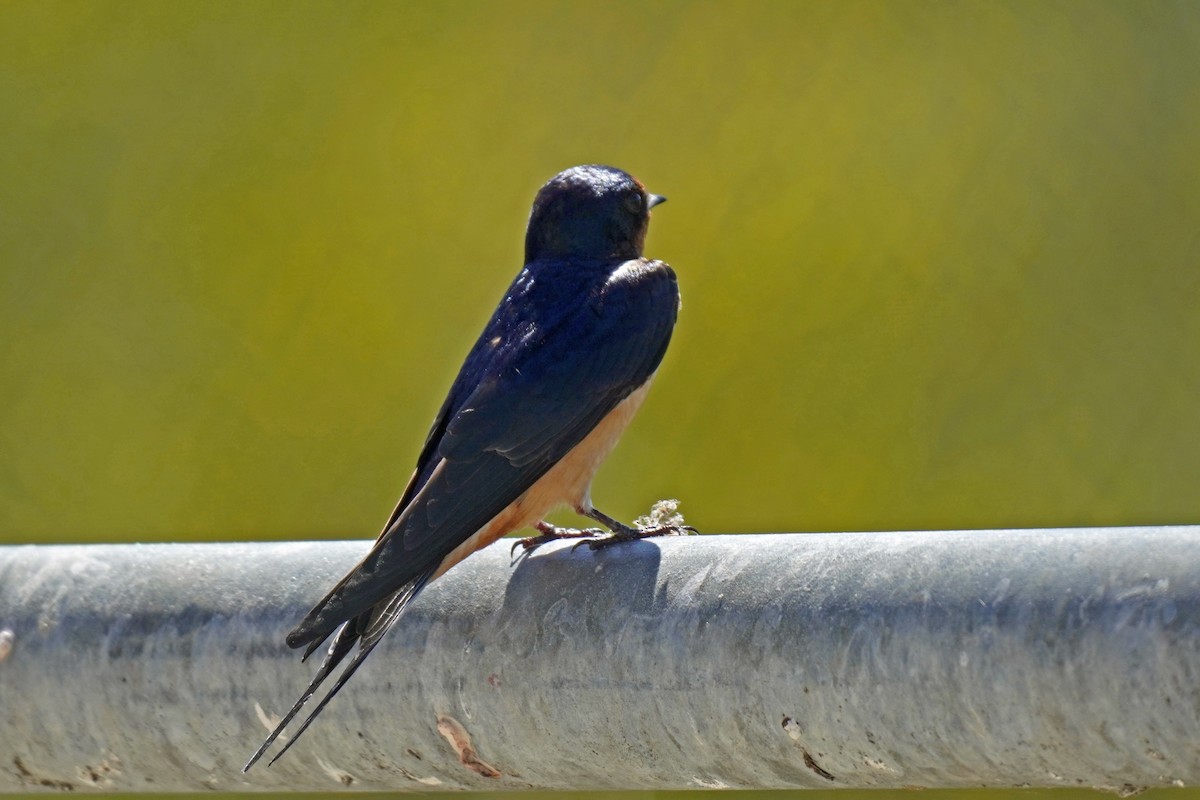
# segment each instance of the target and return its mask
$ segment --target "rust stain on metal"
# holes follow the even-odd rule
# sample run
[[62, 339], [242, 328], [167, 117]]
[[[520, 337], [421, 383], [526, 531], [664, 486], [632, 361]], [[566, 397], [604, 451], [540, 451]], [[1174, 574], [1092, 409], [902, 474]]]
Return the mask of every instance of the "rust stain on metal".
[[820, 776], [830, 781], [836, 781], [835, 777], [830, 773], [818, 765], [807, 750], [802, 750], [803, 758], [805, 765]]
[[62, 791], [74, 791], [77, 787], [70, 782], [39, 776], [27, 767], [19, 756], [14, 756], [12, 762], [18, 774], [27, 785], [36, 786]]
[[803, 732], [798, 722], [790, 716], [784, 715], [781, 720], [781, 726], [791, 739], [799, 744], [804, 763], [808, 768], [823, 778], [832, 782], [836, 780], [835, 776], [820, 766], [815, 760], [810, 753], [803, 745]]
[[443, 714], [437, 717], [437, 730], [452, 747], [465, 767], [485, 777], [494, 778], [500, 777], [502, 773], [494, 767], [481, 759], [473, 747], [469, 734], [462, 724], [452, 717]]

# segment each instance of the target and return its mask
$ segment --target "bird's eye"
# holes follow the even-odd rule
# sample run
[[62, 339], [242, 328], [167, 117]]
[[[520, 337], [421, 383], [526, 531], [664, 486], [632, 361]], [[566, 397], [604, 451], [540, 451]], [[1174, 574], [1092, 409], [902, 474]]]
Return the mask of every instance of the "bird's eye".
[[639, 193], [630, 195], [626, 198], [625, 203], [626, 208], [631, 212], [636, 213], [640, 213], [644, 211], [645, 207], [645, 201], [643, 196]]

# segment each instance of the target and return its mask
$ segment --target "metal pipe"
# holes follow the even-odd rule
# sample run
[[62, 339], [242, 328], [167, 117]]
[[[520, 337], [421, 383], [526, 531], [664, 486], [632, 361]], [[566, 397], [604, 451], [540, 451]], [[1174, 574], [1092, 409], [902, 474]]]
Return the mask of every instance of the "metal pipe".
[[557, 542], [511, 564], [506, 541], [486, 549], [432, 584], [295, 749], [276, 765], [242, 774], [239, 767], [312, 675], [282, 643], [283, 634], [369, 546], [363, 542], [1, 547], [0, 556], [0, 686], [0, 792], [79, 788], [121, 791], [400, 789], [581, 789], [1090, 786], [1116, 790], [1200, 783], [1200, 527], [692, 537], [648, 540], [595, 552]]

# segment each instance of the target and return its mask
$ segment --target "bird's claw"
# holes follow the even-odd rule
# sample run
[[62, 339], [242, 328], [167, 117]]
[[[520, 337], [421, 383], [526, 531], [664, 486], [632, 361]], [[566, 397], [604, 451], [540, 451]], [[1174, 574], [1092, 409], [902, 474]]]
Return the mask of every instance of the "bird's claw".
[[516, 541], [510, 551], [510, 557], [515, 554], [518, 547], [527, 552], [544, 544], [561, 539], [588, 538], [602, 535], [604, 531], [598, 528], [575, 529], [555, 526], [549, 523], [541, 522], [536, 527], [540, 534], [536, 536], [523, 538]]
[[589, 541], [580, 542], [572, 547], [572, 552], [582, 546], [586, 546], [595, 551], [623, 542], [640, 540], [653, 537], [673, 535], [681, 536], [697, 534], [698, 530], [694, 527], [689, 525], [663, 525], [654, 527], [638, 528], [630, 528], [626, 527], [616, 530], [609, 536]]

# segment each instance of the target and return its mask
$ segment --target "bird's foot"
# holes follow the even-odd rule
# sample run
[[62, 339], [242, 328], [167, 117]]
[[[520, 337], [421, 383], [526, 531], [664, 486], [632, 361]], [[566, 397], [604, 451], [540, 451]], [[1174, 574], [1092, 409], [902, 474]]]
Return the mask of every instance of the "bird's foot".
[[581, 529], [562, 527], [543, 521], [534, 526], [540, 535], [519, 539], [515, 542], [509, 554], [514, 554], [519, 546], [526, 552], [552, 541], [563, 539], [589, 538], [602, 535], [604, 531], [599, 528], [591, 528]]
[[610, 536], [577, 544], [572, 551], [585, 543], [591, 550], [598, 550], [617, 543], [667, 535], [687, 535], [699, 533], [696, 528], [685, 524], [682, 514], [678, 513], [679, 501], [673, 499], [656, 501], [649, 514], [637, 518], [632, 526], [625, 525], [593, 508], [579, 508], [579, 512], [603, 524], [613, 532]]
[[594, 551], [623, 542], [634, 542], [641, 539], [649, 539], [653, 536], [686, 536], [701, 532], [683, 523], [683, 515], [679, 511], [679, 500], [659, 500], [646, 516], [638, 517], [632, 526], [620, 523], [611, 517], [594, 509], [580, 509], [581, 513], [604, 525], [612, 531], [612, 535], [591, 541], [578, 543], [571, 551], [585, 544]]
[[614, 528], [611, 535], [589, 541], [580, 542], [574, 546], [572, 550], [585, 545], [594, 551], [602, 549], [622, 542], [635, 541], [653, 537], [673, 535], [688, 535], [697, 534], [698, 530], [694, 526], [678, 524], [669, 524], [650, 527], [632, 527], [621, 525]]

